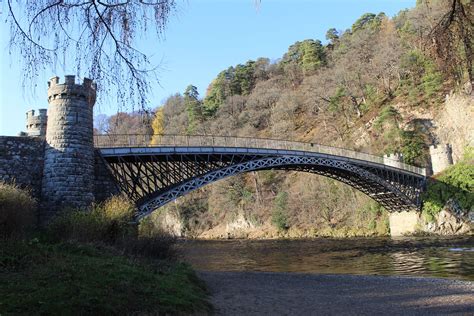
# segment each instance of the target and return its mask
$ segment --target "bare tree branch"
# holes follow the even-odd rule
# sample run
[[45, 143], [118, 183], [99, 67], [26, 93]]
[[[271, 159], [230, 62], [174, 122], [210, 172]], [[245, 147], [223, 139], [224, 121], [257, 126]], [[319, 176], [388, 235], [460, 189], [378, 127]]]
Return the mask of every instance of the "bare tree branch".
[[7, 19], [10, 24], [10, 52], [22, 56], [24, 81], [33, 84], [40, 70], [52, 71], [57, 62], [64, 66], [74, 63], [77, 75], [89, 77], [95, 81], [102, 93], [98, 95], [102, 97], [115, 94], [120, 108], [124, 107], [134, 109], [135, 105], [144, 110], [147, 106], [147, 100], [152, 80], [157, 81], [157, 65], [152, 65], [147, 55], [138, 49], [136, 38], [143, 38], [135, 35], [154, 35], [147, 32], [151, 20], [155, 30], [154, 36], [160, 38], [163, 33], [169, 17], [176, 8], [175, 0], [146, 1], [136, 0], [21, 0], [15, 1], [7, 0], [9, 13]]

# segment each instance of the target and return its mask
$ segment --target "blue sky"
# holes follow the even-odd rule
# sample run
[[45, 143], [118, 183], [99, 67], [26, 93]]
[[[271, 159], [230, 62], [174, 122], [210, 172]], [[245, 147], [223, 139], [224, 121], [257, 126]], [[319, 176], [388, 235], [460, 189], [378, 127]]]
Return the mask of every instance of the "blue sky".
[[[200, 94], [204, 96], [207, 86], [216, 75], [227, 67], [262, 57], [267, 57], [273, 60], [280, 58], [291, 44], [297, 41], [311, 38], [325, 41], [325, 34], [328, 29], [334, 27], [339, 30], [349, 29], [353, 22], [364, 13], [369, 12], [375, 13], [384, 12], [391, 17], [403, 9], [413, 7], [417, 0], [262, 0], [258, 6], [256, 0], [178, 0], [178, 11], [171, 17], [163, 40], [149, 40], [139, 43], [139, 47], [152, 55], [152, 62], [160, 67], [160, 84], [153, 87], [150, 107], [157, 107], [169, 96], [177, 92], [183, 92], [189, 83], [198, 87]], [[46, 94], [47, 80], [54, 75], [61, 76], [76, 72], [69, 69], [52, 69], [38, 75], [37, 87], [22, 87], [21, 65], [17, 56], [9, 56], [8, 49], [9, 26], [4, 23], [6, 9], [4, 1], [0, 1], [1, 12], [0, 25], [0, 135], [15, 135], [24, 128], [24, 120], [27, 109], [47, 108]], [[95, 104], [95, 114], [104, 113], [108, 115], [115, 113], [118, 108], [113, 104]]]

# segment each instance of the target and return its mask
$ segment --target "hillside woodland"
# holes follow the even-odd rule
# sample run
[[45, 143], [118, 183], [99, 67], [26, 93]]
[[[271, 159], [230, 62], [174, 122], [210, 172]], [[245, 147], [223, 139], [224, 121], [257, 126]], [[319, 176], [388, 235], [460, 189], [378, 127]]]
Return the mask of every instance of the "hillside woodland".
[[[171, 96], [160, 106], [150, 113], [119, 113], [111, 117], [101, 116], [96, 123], [97, 133], [200, 134], [243, 136], [297, 140], [347, 148], [379, 155], [395, 152], [401, 152], [406, 163], [422, 166], [429, 166], [428, 145], [448, 142], [453, 144], [455, 162], [460, 160], [467, 146], [473, 146], [473, 118], [474, 2], [470, 0], [419, 0], [415, 8], [400, 11], [393, 19], [383, 13], [362, 15], [348, 30], [328, 29], [325, 40], [306, 39], [295, 42], [279, 60], [261, 57], [222, 70], [209, 85], [204, 96], [200, 96], [197, 88], [191, 84], [182, 92]], [[277, 236], [356, 235], [387, 234], [388, 213], [368, 197], [344, 184], [319, 176], [294, 172], [262, 171], [229, 178], [203, 188], [156, 211], [149, 221], [150, 227], [164, 226], [179, 235], [209, 237], [273, 237]], [[464, 166], [463, 174], [474, 174], [471, 158]], [[472, 194], [474, 188], [473, 177], [468, 176], [466, 190]], [[466, 208], [472, 201], [463, 202]]]

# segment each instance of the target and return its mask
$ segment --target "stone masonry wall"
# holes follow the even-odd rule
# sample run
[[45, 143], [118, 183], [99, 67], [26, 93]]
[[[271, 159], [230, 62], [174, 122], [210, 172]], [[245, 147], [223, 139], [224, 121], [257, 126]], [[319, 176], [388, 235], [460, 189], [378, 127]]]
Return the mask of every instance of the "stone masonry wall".
[[111, 196], [119, 194], [120, 192], [119, 188], [114, 180], [112, 175], [108, 169], [105, 162], [101, 157], [96, 149], [95, 154], [94, 175], [95, 173], [94, 182], [94, 190], [95, 202], [99, 203], [104, 201]]
[[434, 175], [444, 170], [453, 164], [452, 154], [452, 150], [449, 144], [441, 144], [436, 146], [434, 145], [430, 146], [429, 149], [431, 160], [431, 166]]
[[44, 160], [44, 139], [33, 137], [22, 137], [0, 136], [0, 180], [9, 183], [15, 183], [21, 187], [30, 189], [34, 197], [39, 201], [41, 197], [41, 190], [43, 170]]
[[[14, 183], [23, 188], [29, 189], [37, 200], [41, 201], [42, 182], [44, 161], [45, 140], [37, 137], [28, 137], [0, 136], [0, 181], [8, 183]], [[120, 193], [112, 175], [97, 151], [94, 152], [94, 194], [96, 202], [101, 202], [112, 196]]]
[[93, 107], [96, 95], [95, 87], [90, 79], [84, 79], [83, 84], [76, 84], [74, 76], [65, 76], [64, 83], [59, 83], [59, 77], [54, 77], [49, 81], [48, 96], [49, 105], [46, 138], [45, 161], [42, 191], [43, 199], [39, 218], [43, 222], [47, 221], [63, 208], [88, 208], [94, 200], [94, 162], [93, 131]]
[[26, 113], [26, 132], [28, 136], [36, 136], [44, 138], [46, 134], [47, 120], [47, 109], [39, 109], [36, 116], [35, 114], [35, 110], [31, 110]]

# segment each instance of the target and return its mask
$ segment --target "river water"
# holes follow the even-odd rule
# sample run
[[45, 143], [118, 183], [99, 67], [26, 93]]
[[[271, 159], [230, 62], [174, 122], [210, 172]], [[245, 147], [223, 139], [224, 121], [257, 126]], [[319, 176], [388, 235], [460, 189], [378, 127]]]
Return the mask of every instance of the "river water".
[[413, 276], [474, 280], [474, 237], [440, 238], [363, 238], [335, 239], [325, 238], [298, 240], [185, 240], [178, 243], [179, 255], [197, 270], [212, 271], [251, 271], [329, 274], [387, 275]]

